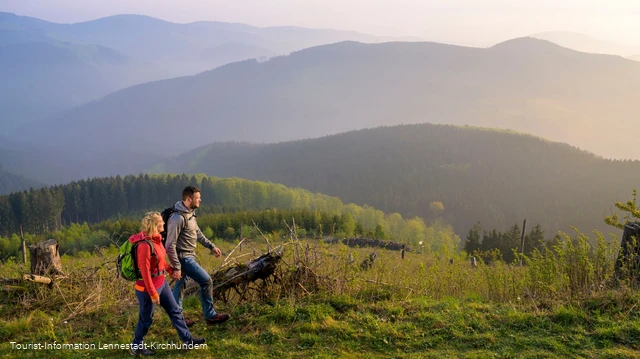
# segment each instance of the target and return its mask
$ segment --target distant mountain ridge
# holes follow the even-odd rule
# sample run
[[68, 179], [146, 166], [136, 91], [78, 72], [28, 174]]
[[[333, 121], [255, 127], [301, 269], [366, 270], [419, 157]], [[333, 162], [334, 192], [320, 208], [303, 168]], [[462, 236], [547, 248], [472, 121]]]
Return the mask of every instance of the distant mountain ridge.
[[[309, 47], [348, 40], [367, 42], [379, 42], [390, 39], [361, 33], [328, 29], [311, 29], [289, 26], [260, 28], [251, 25], [205, 21], [183, 24], [174, 23], [143, 15], [116, 15], [73, 24], [58, 24], [24, 16], [0, 12], [0, 43], [44, 41], [63, 41], [79, 44], [101, 45], [124, 53], [138, 60], [151, 62], [168, 71], [168, 77], [190, 75], [216, 67], [228, 62], [208, 61], [202, 52], [228, 44], [241, 44], [245, 46], [265, 50], [258, 55], [283, 54]], [[219, 54], [230, 62], [248, 59], [243, 55], [234, 57], [232, 52]]]
[[[201, 147], [155, 166], [153, 170], [158, 172], [205, 173], [212, 176], [235, 177], [274, 182], [337, 196], [344, 201], [370, 205], [388, 212], [397, 212], [406, 217], [417, 216], [430, 220], [442, 217], [455, 226], [456, 233], [465, 233], [479, 220], [484, 228], [506, 230], [515, 223], [521, 224], [525, 217], [530, 224], [541, 224], [547, 232], [546, 237], [552, 237], [558, 229], [569, 233], [574, 225], [586, 233], [596, 228], [606, 233], [612, 231], [602, 221], [616, 201], [625, 201], [640, 180], [640, 161], [615, 161], [603, 159], [568, 145], [510, 131], [442, 125], [420, 124], [360, 130], [320, 138], [271, 144], [216, 143]], [[433, 213], [430, 209], [431, 202], [443, 202], [445, 213]]]
[[13, 174], [8, 171], [0, 164], [0, 195], [3, 195], [11, 193], [25, 190], [29, 190], [31, 188], [39, 188], [45, 185], [41, 183], [27, 178], [26, 177]]
[[0, 136], [6, 136], [8, 131], [36, 119], [51, 116], [58, 112], [102, 97], [111, 92], [142, 83], [198, 73], [228, 63], [253, 58], [264, 59], [307, 47], [350, 39], [368, 42], [380, 42], [382, 38], [353, 32], [285, 27], [261, 28], [240, 24], [205, 22], [177, 24], [141, 15], [118, 15], [75, 24], [58, 24], [30, 17], [0, 12], [0, 95], [0, 110], [8, 120], [0, 123]]
[[[614, 56], [579, 53], [542, 40], [524, 38], [505, 42], [487, 49], [471, 48], [433, 43], [394, 43], [368, 44], [346, 42], [315, 47], [264, 62], [247, 61], [230, 64], [198, 75], [140, 85], [113, 93], [101, 100], [72, 109], [47, 120], [24, 128], [41, 147], [49, 146], [68, 152], [71, 159], [90, 158], [85, 168], [94, 168], [81, 176], [100, 176], [120, 173], [125, 162], [133, 168], [147, 163], [131, 163], [126, 153], [116, 161], [111, 153], [116, 149], [138, 157], [177, 154], [214, 141], [274, 142], [315, 137], [369, 127], [425, 122], [481, 126], [512, 129], [571, 144], [603, 156], [640, 158], [640, 149], [636, 144], [632, 129], [637, 125], [637, 100], [640, 96], [640, 63]], [[158, 146], [156, 141], [176, 132], [184, 134], [167, 146]], [[71, 180], [79, 175], [68, 173]]]
[[[98, 98], [112, 91], [112, 89], [102, 76], [99, 70], [83, 59], [75, 52], [73, 47], [56, 45], [44, 43], [14, 43], [0, 47], [0, 109], [3, 113], [4, 119], [0, 125], [0, 130], [3, 135], [9, 130], [28, 122], [54, 113]], [[99, 62], [103, 60], [102, 56], [97, 56]]]
[[0, 134], [4, 135], [8, 131], [34, 120], [50, 116], [60, 111], [98, 99], [116, 90], [153, 79], [159, 76], [159, 70], [148, 64], [135, 60], [120, 52], [100, 45], [76, 45], [51, 41], [53, 42], [29, 42], [0, 45], [0, 84], [0, 107], [7, 119], [0, 124]]
[[640, 53], [640, 46], [634, 46], [619, 44], [603, 40], [596, 39], [584, 34], [565, 31], [550, 31], [533, 34], [531, 37], [540, 39], [550, 41], [564, 47], [570, 48], [579, 51], [591, 53], [617, 55], [633, 59], [634, 54]]

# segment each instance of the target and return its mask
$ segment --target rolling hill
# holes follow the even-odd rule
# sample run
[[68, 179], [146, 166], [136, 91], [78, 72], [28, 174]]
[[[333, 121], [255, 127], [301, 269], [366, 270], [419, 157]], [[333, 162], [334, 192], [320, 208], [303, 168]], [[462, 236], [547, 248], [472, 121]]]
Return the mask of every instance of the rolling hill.
[[148, 16], [123, 14], [72, 24], [59, 24], [25, 16], [20, 16], [10, 13], [0, 12], [0, 45], [20, 42], [45, 42], [56, 41], [76, 44], [99, 45], [119, 51], [137, 60], [154, 64], [165, 72], [156, 79], [188, 75], [211, 69], [226, 63], [275, 54], [283, 54], [309, 47], [348, 40], [367, 42], [381, 42], [392, 38], [381, 37], [349, 31], [341, 31], [329, 29], [311, 29], [289, 26], [261, 28], [243, 24], [205, 21], [183, 24], [173, 23]]
[[32, 188], [39, 188], [44, 186], [44, 184], [38, 182], [18, 175], [13, 174], [8, 171], [0, 164], [0, 195], [5, 195], [14, 192], [25, 190]]
[[[454, 226], [457, 233], [465, 233], [479, 220], [484, 228], [504, 230], [526, 218], [529, 224], [541, 224], [549, 237], [559, 230], [571, 232], [570, 226], [576, 226], [584, 232], [598, 229], [607, 233], [614, 229], [605, 225], [603, 219], [617, 201], [625, 201], [640, 181], [640, 161], [607, 160], [565, 144], [547, 141], [533, 136], [506, 131], [443, 125], [419, 124], [361, 130], [321, 138], [272, 144], [217, 143], [201, 147], [156, 166], [154, 171], [165, 172], [204, 173], [215, 176], [235, 176], [250, 179], [275, 182], [337, 196], [344, 201], [370, 205], [388, 212], [396, 212], [408, 217], [416, 215], [428, 219], [443, 218]], [[431, 202], [442, 202], [445, 211], [441, 214], [430, 209]]]
[[10, 130], [17, 128], [31, 121], [52, 115], [58, 112], [99, 98], [113, 91], [159, 77], [159, 70], [149, 65], [132, 59], [118, 51], [98, 45], [77, 45], [55, 42], [29, 42], [0, 45], [0, 84], [0, 108], [7, 119], [0, 124], [0, 131], [4, 136]]
[[640, 46], [635, 46], [620, 44], [594, 38], [584, 34], [574, 32], [562, 31], [551, 31], [533, 34], [531, 37], [544, 40], [550, 41], [564, 47], [570, 48], [579, 51], [591, 53], [617, 55], [625, 57], [632, 58], [630, 55], [640, 52]]
[[[264, 62], [250, 61], [238, 62], [196, 75], [135, 86], [111, 94], [98, 101], [83, 105], [21, 129], [30, 134], [30, 143], [65, 150], [73, 158], [91, 156], [85, 168], [92, 170], [79, 174], [69, 173], [69, 179], [123, 173], [123, 168], [148, 167], [148, 161], [133, 163], [133, 157], [173, 155], [216, 141], [274, 142], [315, 137], [374, 126], [429, 122], [448, 124], [464, 124], [511, 129], [574, 145], [606, 157], [640, 159], [640, 148], [636, 146], [633, 128], [637, 125], [637, 100], [640, 96], [640, 63], [614, 56], [579, 53], [542, 40], [524, 38], [510, 41], [485, 49], [429, 43], [396, 43], [368, 44], [346, 42], [307, 49]], [[101, 162], [115, 158], [115, 151], [120, 153], [114, 167]]]
[[352, 32], [291, 27], [259, 28], [247, 25], [210, 22], [200, 22], [188, 24], [176, 24], [145, 16], [131, 15], [120, 15], [74, 24], [59, 24], [0, 11], [0, 109], [7, 120], [0, 122], [0, 135], [6, 136], [8, 131], [40, 118], [51, 116], [58, 112], [102, 97], [111, 92], [142, 83], [198, 73], [228, 63], [253, 58], [266, 58], [311, 46], [352, 39], [367, 42], [380, 42], [383, 38]]
[[4, 116], [0, 129], [5, 134], [9, 130], [32, 120], [51, 115], [55, 112], [93, 100], [110, 92], [111, 88], [103, 78], [98, 70], [89, 63], [81, 58], [69, 48], [56, 46], [45, 43], [21, 43], [0, 46], [0, 79], [0, 107]]

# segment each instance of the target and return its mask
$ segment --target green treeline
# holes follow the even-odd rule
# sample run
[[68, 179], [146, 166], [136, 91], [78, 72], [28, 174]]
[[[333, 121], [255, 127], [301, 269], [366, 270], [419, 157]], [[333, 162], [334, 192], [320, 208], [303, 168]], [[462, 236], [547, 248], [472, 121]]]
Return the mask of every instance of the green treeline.
[[141, 213], [148, 210], [161, 210], [174, 204], [180, 200], [182, 189], [188, 184], [198, 185], [202, 189], [203, 203], [200, 213], [208, 213], [238, 210], [254, 210], [270, 208], [308, 208], [316, 206], [320, 209], [328, 208], [335, 210], [343, 204], [337, 198], [310, 193], [302, 190], [291, 190], [281, 185], [261, 183], [239, 179], [221, 179], [202, 176], [172, 175], [158, 176], [136, 175], [122, 176], [84, 180], [62, 185], [14, 193], [0, 197], [0, 215], [3, 219], [0, 225], [0, 234], [6, 235], [19, 232], [21, 225], [24, 231], [37, 235], [53, 230], [58, 230], [66, 224], [87, 222], [93, 224], [115, 216], [124, 216]]
[[[495, 229], [487, 231], [483, 229], [479, 222], [470, 229], [468, 234], [464, 243], [464, 250], [470, 254], [479, 253], [486, 261], [493, 254], [510, 264], [515, 258], [514, 250], [519, 253], [521, 248], [522, 230], [518, 224], [514, 224], [509, 230], [503, 233]], [[545, 242], [544, 232], [538, 223], [524, 236], [524, 254], [530, 256], [536, 250], [541, 251], [549, 243]]]
[[[199, 224], [206, 236], [212, 239], [234, 240], [239, 238], [241, 233], [243, 237], [256, 238], [261, 236], [253, 224], [255, 222], [262, 233], [274, 239], [289, 237], [287, 225], [291, 226], [294, 220], [296, 224], [296, 232], [299, 237], [320, 237], [327, 235], [342, 237], [359, 236], [373, 237], [378, 236], [387, 237], [388, 235], [374, 229], [366, 231], [360, 222], [356, 222], [348, 212], [341, 215], [305, 209], [296, 209], [284, 210], [273, 209], [269, 210], [217, 213], [198, 215]], [[92, 251], [96, 246], [100, 247], [120, 244], [132, 234], [138, 232], [140, 228], [139, 216], [131, 216], [127, 218], [113, 219], [90, 225], [86, 223], [63, 226], [60, 230], [40, 235], [26, 234], [26, 242], [33, 243], [48, 238], [53, 238], [57, 240], [63, 253], [70, 253], [75, 254], [81, 251]], [[6, 237], [0, 237], [0, 259], [17, 255], [20, 249], [20, 237], [16, 234]]]
[[332, 236], [366, 236], [399, 241], [416, 245], [421, 242], [429, 250], [453, 253], [459, 246], [460, 240], [449, 225], [441, 221], [434, 221], [428, 227], [421, 218], [404, 219], [399, 213], [387, 214], [370, 206], [346, 205], [338, 198], [310, 192], [302, 189], [291, 189], [279, 184], [251, 181], [238, 178], [216, 178], [203, 175], [141, 175], [120, 177], [98, 178], [74, 182], [70, 184], [14, 193], [0, 197], [0, 234], [6, 237], [0, 239], [0, 256], [15, 252], [19, 245], [18, 233], [21, 227], [27, 234], [27, 241], [32, 242], [44, 236], [55, 238], [86, 227], [87, 231], [81, 231], [76, 235], [71, 234], [65, 239], [70, 249], [83, 250], [94, 245], [104, 245], [114, 241], [112, 236], [122, 228], [109, 228], [111, 222], [127, 228], [128, 233], [136, 229], [143, 212], [151, 210], [159, 211], [179, 201], [182, 189], [189, 184], [199, 186], [202, 192], [203, 203], [199, 210], [199, 225], [204, 230], [208, 228], [212, 237], [231, 239], [237, 237], [241, 222], [250, 234], [253, 219], [265, 233], [281, 233], [286, 229], [284, 219], [290, 224], [293, 216], [302, 235], [315, 237]]

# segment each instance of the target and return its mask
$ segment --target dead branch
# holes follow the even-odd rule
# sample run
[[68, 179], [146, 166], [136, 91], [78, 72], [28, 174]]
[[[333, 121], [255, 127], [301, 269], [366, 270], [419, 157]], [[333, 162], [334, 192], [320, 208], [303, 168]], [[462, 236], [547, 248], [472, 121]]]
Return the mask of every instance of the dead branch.
[[[294, 237], [296, 240], [295, 255], [296, 253], [295, 259], [296, 263], [300, 261], [300, 259], [298, 247], [299, 240], [296, 233], [295, 233], [294, 229], [291, 228], [285, 220], [283, 220], [283, 221], [287, 227], [290, 233], [290, 237], [292, 242]], [[295, 222], [293, 222], [293, 225], [295, 229]]]
[[23, 280], [37, 283], [46, 284], [51, 284], [53, 281], [53, 279], [46, 277], [33, 274], [23, 274]]
[[100, 255], [101, 257], [105, 257], [105, 255], [101, 248], [99, 246], [95, 245], [94, 248], [95, 246], [95, 250], [97, 250], [97, 251]]
[[239, 265], [231, 267], [223, 271], [216, 272], [212, 277], [214, 283], [218, 283], [213, 288], [213, 292], [225, 291], [232, 288], [236, 288], [241, 285], [250, 283], [258, 279], [263, 279], [272, 276], [282, 256], [281, 251], [275, 251], [263, 255], [243, 265]]
[[2, 285], [0, 288], [2, 291], [11, 292], [23, 292], [27, 289], [25, 287], [14, 285]]
[[307, 295], [311, 296], [311, 293], [300, 283], [297, 284], [304, 290]]
[[268, 239], [262, 232], [257, 225], [253, 220], [252, 218], [252, 223], [253, 223], [255, 227], [265, 240], [268, 246], [270, 252], [272, 250], [272, 246], [271, 246], [269, 241]]
[[247, 239], [245, 238], [243, 238], [230, 252], [225, 258], [223, 261], [215, 271], [217, 271], [225, 265], [227, 261], [230, 257], [235, 251], [238, 247], [240, 247], [242, 243]]
[[91, 299], [97, 295], [99, 291], [97, 290], [96, 290], [76, 306], [76, 307], [69, 316], [68, 316], [62, 321], [67, 321], [82, 313], [86, 308], [86, 303]]

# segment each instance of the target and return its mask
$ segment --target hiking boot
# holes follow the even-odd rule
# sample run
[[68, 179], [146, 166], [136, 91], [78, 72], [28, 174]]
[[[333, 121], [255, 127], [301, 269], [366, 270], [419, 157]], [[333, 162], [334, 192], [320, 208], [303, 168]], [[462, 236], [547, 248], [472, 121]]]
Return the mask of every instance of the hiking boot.
[[195, 321], [188, 319], [184, 318], [184, 321], [187, 327], [192, 327], [195, 323]]
[[193, 349], [194, 344], [195, 345], [201, 345], [205, 343], [205, 339], [203, 338], [192, 337], [192, 339], [183, 342], [183, 349], [188, 349], [186, 350]]
[[214, 324], [218, 324], [226, 322], [230, 317], [229, 314], [226, 314], [216, 313], [212, 318], [208, 319], [206, 319], [207, 324], [211, 324], [210, 325]]
[[140, 355], [145, 356], [150, 356], [155, 354], [156, 353], [152, 350], [145, 348], [140, 348], [136, 349], [130, 349], [129, 353], [133, 356], [138, 356]]

